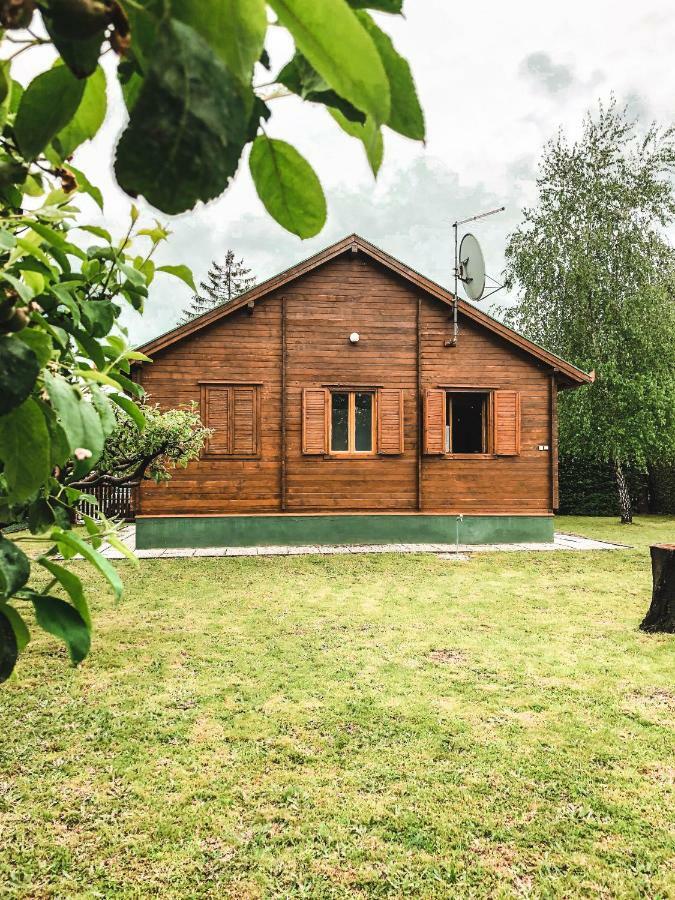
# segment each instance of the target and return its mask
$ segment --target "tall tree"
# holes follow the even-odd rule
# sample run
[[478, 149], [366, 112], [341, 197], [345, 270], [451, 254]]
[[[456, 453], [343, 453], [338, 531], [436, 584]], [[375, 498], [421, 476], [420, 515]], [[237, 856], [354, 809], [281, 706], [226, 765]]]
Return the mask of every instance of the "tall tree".
[[209, 268], [206, 280], [199, 283], [201, 292], [194, 294], [190, 305], [184, 312], [179, 324], [184, 324], [202, 315], [211, 309], [229, 302], [252, 287], [256, 280], [254, 276], [249, 276], [251, 269], [246, 267], [243, 258], [236, 262], [234, 251], [228, 248], [223, 265], [219, 264], [214, 260]]
[[595, 369], [596, 381], [592, 386], [560, 396], [560, 448], [570, 454], [590, 457], [613, 465], [622, 522], [632, 523], [631, 501], [625, 478], [626, 465], [642, 469], [653, 462], [675, 457], [675, 256], [665, 231], [675, 220], [675, 129], [651, 126], [643, 134], [612, 101], [584, 119], [582, 138], [571, 144], [561, 132], [545, 148], [537, 181], [538, 199], [536, 207], [524, 210], [523, 221], [510, 237], [507, 246], [507, 283], [519, 291], [519, 304], [505, 316], [511, 325], [586, 370]]

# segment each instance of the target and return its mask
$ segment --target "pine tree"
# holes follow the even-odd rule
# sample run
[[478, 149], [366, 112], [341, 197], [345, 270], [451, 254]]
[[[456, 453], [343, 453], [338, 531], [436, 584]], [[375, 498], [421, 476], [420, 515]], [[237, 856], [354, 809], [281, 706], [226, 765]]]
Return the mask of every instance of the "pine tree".
[[228, 248], [223, 265], [213, 261], [207, 275], [207, 280], [200, 282], [200, 292], [192, 297], [190, 306], [185, 309], [179, 324], [185, 324], [200, 316], [214, 308], [229, 302], [252, 287], [256, 280], [254, 276], [248, 277], [251, 269], [245, 267], [243, 258], [236, 262], [234, 251]]

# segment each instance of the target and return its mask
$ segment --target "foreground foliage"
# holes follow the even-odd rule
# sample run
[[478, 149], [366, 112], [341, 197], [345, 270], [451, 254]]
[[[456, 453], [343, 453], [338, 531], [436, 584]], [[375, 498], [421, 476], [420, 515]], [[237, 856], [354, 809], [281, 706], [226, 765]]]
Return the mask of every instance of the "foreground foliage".
[[536, 341], [597, 376], [594, 385], [560, 395], [560, 443], [563, 454], [613, 465], [622, 517], [628, 523], [633, 515], [625, 467], [645, 472], [648, 465], [672, 462], [675, 454], [675, 254], [666, 230], [675, 220], [675, 128], [660, 129], [654, 124], [643, 134], [613, 102], [586, 117], [582, 138], [571, 145], [562, 133], [546, 146], [540, 168], [537, 206], [525, 211], [523, 223], [511, 236], [506, 250], [508, 279], [520, 292], [519, 305], [506, 315], [508, 322]]
[[[628, 535], [639, 547], [621, 553], [491, 554], [455, 564], [427, 556], [363, 556], [143, 561], [137, 571], [122, 563], [128, 593], [120, 604], [111, 603], [100, 584], [95, 588], [96, 652], [80, 667], [55, 680], [48, 677], [62, 651], [55, 640], [41, 635], [3, 693], [0, 711], [0, 894], [9, 898], [44, 896], [281, 897], [669, 897], [675, 892], [673, 823], [675, 695], [672, 678], [673, 638], [645, 636], [636, 628], [649, 603], [651, 580], [646, 543], [673, 538], [675, 519], [638, 518]], [[560, 520], [557, 527], [611, 539], [628, 534], [615, 520]]]
[[[164, 213], [177, 214], [222, 194], [236, 173], [245, 148], [250, 145], [250, 172], [264, 208], [286, 229], [305, 239], [318, 233], [326, 220], [326, 203], [321, 184], [310, 164], [287, 142], [268, 135], [271, 99], [290, 94], [326, 108], [346, 134], [362, 141], [375, 175], [383, 157], [382, 126], [417, 141], [425, 140], [424, 120], [409, 65], [365, 8], [400, 15], [403, 0], [193, 0], [43, 0], [0, 0], [0, 21], [17, 53], [38, 45], [52, 44], [64, 65], [44, 70], [31, 82], [20, 105], [15, 134], [23, 157], [36, 158], [56, 135], [66, 133], [52, 151], [66, 161], [74, 134], [98, 130], [106, 114], [100, 110], [99, 57], [111, 49], [120, 59], [117, 71], [129, 117], [116, 149], [115, 172], [119, 184], [132, 198], [141, 195]], [[273, 76], [265, 44], [269, 25], [286, 30], [296, 47], [292, 58]], [[23, 180], [7, 168], [23, 164], [9, 153], [2, 178]], [[39, 27], [38, 8], [47, 34], [39, 37], [30, 27]]]

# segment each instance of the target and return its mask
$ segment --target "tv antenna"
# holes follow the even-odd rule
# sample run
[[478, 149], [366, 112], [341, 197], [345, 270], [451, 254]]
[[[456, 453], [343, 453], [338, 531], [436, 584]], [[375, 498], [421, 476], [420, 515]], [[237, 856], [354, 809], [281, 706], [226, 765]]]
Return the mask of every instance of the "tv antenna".
[[[453, 309], [453, 335], [451, 340], [445, 342], [447, 346], [456, 346], [458, 336], [458, 294], [459, 284], [461, 280], [465, 291], [470, 300], [477, 301], [490, 296], [504, 287], [490, 276], [486, 274], [483, 254], [479, 242], [473, 234], [466, 233], [459, 244], [458, 227], [482, 219], [503, 211], [507, 208], [503, 206], [453, 223], [454, 237], [454, 286]], [[487, 278], [492, 283], [487, 294], [485, 292]]]

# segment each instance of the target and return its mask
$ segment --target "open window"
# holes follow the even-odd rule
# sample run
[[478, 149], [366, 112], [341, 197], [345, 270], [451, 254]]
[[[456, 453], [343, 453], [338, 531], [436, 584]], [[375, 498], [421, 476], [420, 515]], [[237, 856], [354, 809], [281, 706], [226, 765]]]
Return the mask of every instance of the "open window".
[[484, 454], [489, 452], [488, 443], [488, 404], [489, 394], [481, 392], [453, 392], [447, 391], [446, 398], [445, 452], [455, 454]]
[[483, 390], [477, 389], [448, 390], [439, 388], [426, 390], [424, 398], [424, 451], [425, 455], [475, 457], [488, 455], [503, 456], [515, 456], [520, 454], [520, 395], [518, 391], [508, 390]]

